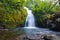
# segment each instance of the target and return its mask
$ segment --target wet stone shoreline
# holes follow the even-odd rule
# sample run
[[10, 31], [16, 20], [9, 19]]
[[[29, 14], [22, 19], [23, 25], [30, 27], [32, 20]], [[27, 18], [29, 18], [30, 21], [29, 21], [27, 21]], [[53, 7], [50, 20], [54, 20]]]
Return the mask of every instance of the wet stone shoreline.
[[21, 35], [17, 37], [17, 40], [59, 40], [58, 36], [54, 35], [44, 35], [46, 34], [42, 35], [40, 34], [36, 34], [34, 35]]
[[[47, 29], [25, 29], [24, 32], [25, 30], [26, 34], [20, 34], [20, 32], [19, 30], [17, 35], [19, 35], [15, 38], [13, 38], [14, 36], [15, 34], [13, 32], [12, 36], [13, 34], [13, 37], [10, 37], [14, 39], [12, 40], [60, 40], [60, 34], [55, 34], [57, 33], [53, 34], [50, 30], [49, 32]], [[7, 32], [11, 34], [8, 30], [4, 30]], [[8, 35], [5, 33], [4, 33], [4, 34]], [[2, 31], [4, 32], [3, 29]], [[15, 33], [17, 33], [16, 31]], [[1, 40], [1, 39], [0, 38], [0, 40]], [[8, 40], [8, 39], [7, 38], [7, 40]]]
[[19, 35], [17, 38], [17, 40], [60, 40], [60, 36], [56, 34], [51, 31], [50, 31], [47, 29], [43, 29], [39, 28], [41, 29], [25, 29], [23, 30], [27, 33], [24, 35]]

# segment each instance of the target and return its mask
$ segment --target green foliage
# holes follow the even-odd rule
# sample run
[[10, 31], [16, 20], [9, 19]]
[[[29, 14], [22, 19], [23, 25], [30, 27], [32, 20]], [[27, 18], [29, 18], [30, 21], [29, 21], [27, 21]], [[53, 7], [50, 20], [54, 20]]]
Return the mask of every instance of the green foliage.
[[17, 33], [16, 33], [12, 31], [8, 31], [2, 30], [4, 31], [0, 31], [0, 40], [17, 40], [15, 38], [18, 36]]
[[58, 11], [57, 6], [52, 7], [54, 8], [49, 8], [53, 6], [52, 3], [50, 3], [43, 1], [45, 2], [36, 2], [39, 4], [35, 4], [34, 9], [32, 7], [32, 10], [36, 18], [36, 21], [37, 25], [36, 23], [37, 27], [39, 25], [44, 25], [45, 18], [46, 19], [50, 18], [51, 15], [57, 11]]
[[[46, 19], [50, 18], [51, 15], [60, 9], [57, 5], [56, 7], [56, 4], [52, 4], [52, 1], [50, 2], [37, 0], [33, 0], [35, 1], [29, 1], [34, 3], [29, 4], [29, 2], [26, 3], [30, 5], [27, 6], [31, 9], [32, 9], [33, 14], [35, 15], [36, 23], [37, 27], [39, 25], [43, 25], [45, 20]], [[33, 6], [30, 6], [31, 5]]]
[[[17, 26], [18, 25], [23, 26], [25, 21], [26, 15], [26, 10], [24, 8], [24, 2], [26, 1], [22, 0], [0, 0], [0, 26], [2, 27], [9, 28], [16, 28]], [[3, 26], [3, 25], [4, 25], [5, 26]], [[1, 25], [2, 25], [2, 26], [1, 26]]]
[[26, 32], [22, 29], [16, 29], [18, 30], [14, 29], [11, 29], [7, 30], [0, 30], [0, 40], [18, 40], [16, 39], [22, 37], [19, 35], [24, 35], [25, 33]]
[[25, 2], [25, 6], [30, 8], [34, 5], [31, 4], [33, 4], [33, 0], [26, 0]]

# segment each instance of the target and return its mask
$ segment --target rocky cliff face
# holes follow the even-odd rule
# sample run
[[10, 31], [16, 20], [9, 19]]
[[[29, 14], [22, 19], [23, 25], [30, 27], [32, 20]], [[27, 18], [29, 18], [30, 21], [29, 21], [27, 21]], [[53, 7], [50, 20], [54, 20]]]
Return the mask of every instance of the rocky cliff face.
[[47, 22], [47, 27], [51, 29], [53, 29], [57, 31], [60, 31], [60, 10], [54, 14], [52, 14], [52, 15], [48, 21]]

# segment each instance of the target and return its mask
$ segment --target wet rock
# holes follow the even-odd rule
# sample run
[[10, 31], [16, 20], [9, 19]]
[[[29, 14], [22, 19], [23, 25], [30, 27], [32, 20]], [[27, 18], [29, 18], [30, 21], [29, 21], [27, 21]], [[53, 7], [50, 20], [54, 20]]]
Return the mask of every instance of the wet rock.
[[59, 40], [59, 38], [54, 34], [48, 34], [40, 35], [42, 34], [36, 35], [38, 34], [34, 35], [21, 35], [16, 39], [19, 40]]
[[60, 31], [60, 10], [56, 12], [57, 13], [52, 14], [50, 18], [48, 19], [50, 20], [47, 20], [46, 24], [47, 22], [47, 27], [51, 29], [56, 31]]
[[58, 39], [56, 35], [45, 35], [44, 38], [44, 40], [58, 40]]

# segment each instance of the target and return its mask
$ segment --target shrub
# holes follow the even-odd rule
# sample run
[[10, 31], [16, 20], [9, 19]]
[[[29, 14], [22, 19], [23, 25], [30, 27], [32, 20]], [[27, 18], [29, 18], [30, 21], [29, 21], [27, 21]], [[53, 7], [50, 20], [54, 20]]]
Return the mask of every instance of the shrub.
[[[46, 19], [50, 18], [51, 15], [60, 9], [58, 6], [56, 6], [56, 3], [55, 4], [52, 4], [52, 2], [47, 2], [47, 1], [40, 1], [40, 0], [35, 0], [33, 1], [34, 2], [27, 6], [31, 9], [35, 17], [35, 20], [36, 20], [36, 26], [41, 26], [41, 25], [44, 26], [45, 23], [44, 23]], [[32, 4], [32, 6], [30, 6]], [[31, 1], [30, 1], [31, 2]], [[46, 26], [46, 25], [45, 25]]]
[[19, 26], [23, 26], [26, 18], [26, 10], [24, 8], [24, 1], [22, 0], [0, 0], [0, 27], [11, 28], [16, 28], [19, 24]]

